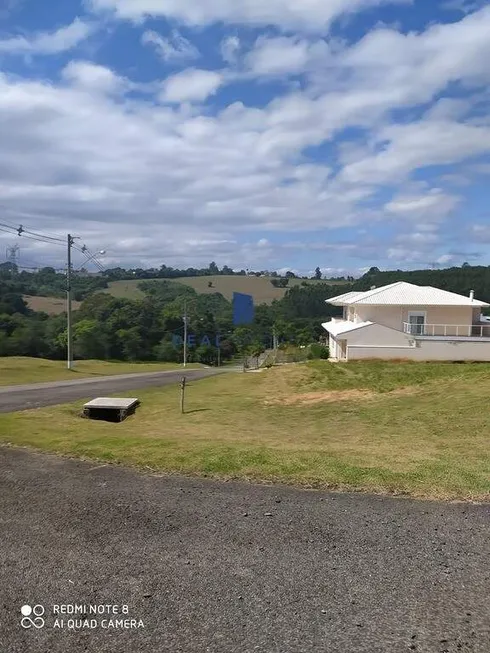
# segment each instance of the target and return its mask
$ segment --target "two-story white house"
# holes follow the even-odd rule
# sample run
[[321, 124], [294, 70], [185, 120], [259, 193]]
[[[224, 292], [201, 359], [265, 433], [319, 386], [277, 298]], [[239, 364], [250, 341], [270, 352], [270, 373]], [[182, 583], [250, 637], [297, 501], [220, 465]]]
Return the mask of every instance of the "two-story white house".
[[330, 357], [335, 360], [384, 359], [444, 360], [451, 361], [490, 361], [490, 323], [482, 314], [482, 309], [490, 305], [474, 298], [473, 290], [468, 297], [428, 286], [423, 287], [405, 282], [396, 283], [362, 292], [351, 292], [325, 300], [330, 304], [343, 307], [343, 318], [334, 318], [322, 325], [329, 334]]

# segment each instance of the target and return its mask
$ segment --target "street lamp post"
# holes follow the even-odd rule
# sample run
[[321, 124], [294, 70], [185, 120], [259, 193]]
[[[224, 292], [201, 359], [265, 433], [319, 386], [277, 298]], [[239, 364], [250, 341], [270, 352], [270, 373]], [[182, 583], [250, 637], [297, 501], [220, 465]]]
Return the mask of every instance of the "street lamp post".
[[72, 264], [71, 259], [71, 251], [74, 241], [73, 237], [68, 233], [67, 242], [67, 369], [71, 370], [73, 368], [73, 364], [72, 319], [71, 281]]

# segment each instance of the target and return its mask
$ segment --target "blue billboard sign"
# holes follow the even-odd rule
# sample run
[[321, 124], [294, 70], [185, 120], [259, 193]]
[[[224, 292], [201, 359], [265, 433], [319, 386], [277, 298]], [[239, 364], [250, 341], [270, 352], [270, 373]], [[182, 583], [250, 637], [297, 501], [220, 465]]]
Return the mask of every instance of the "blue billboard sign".
[[233, 295], [233, 323], [235, 326], [249, 324], [253, 322], [254, 318], [254, 308], [253, 297], [250, 295], [234, 292]]

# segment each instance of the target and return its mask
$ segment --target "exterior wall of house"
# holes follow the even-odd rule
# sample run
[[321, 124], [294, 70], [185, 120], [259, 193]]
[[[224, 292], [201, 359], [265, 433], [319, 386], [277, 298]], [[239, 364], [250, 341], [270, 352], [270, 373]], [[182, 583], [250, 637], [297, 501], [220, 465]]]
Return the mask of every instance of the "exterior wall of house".
[[415, 347], [407, 346], [403, 347], [383, 346], [379, 347], [356, 345], [349, 344], [347, 354], [348, 360], [377, 359], [407, 359], [423, 361], [490, 361], [490, 340], [466, 341], [455, 341], [431, 339], [418, 341], [420, 346]]
[[403, 307], [403, 322], [409, 322], [408, 318], [409, 312], [421, 310], [427, 312], [426, 324], [449, 325], [466, 325], [470, 326], [473, 322], [473, 308], [470, 306], [457, 307], [431, 306], [425, 307]]
[[[360, 305], [354, 307], [354, 318], [358, 321], [372, 321], [390, 328], [399, 330], [403, 330], [403, 324], [409, 322], [409, 313], [412, 312], [422, 311], [426, 313], [426, 323], [430, 325], [468, 325], [468, 327], [474, 323], [478, 323], [481, 310], [480, 308], [466, 307], [420, 306], [364, 306]], [[440, 335], [444, 335], [444, 329], [438, 329], [436, 335], [440, 330]], [[453, 333], [449, 330], [449, 335], [455, 335], [456, 331]]]
[[354, 331], [349, 332], [344, 335], [349, 345], [356, 345], [363, 346], [367, 345], [372, 346], [409, 346], [410, 337], [399, 330], [386, 327], [380, 324], [374, 324]]
[[390, 328], [398, 330], [402, 330], [403, 318], [403, 307], [399, 306], [364, 306], [360, 305], [354, 307], [356, 320], [363, 322], [366, 321], [371, 321]]
[[336, 338], [330, 335], [329, 340], [329, 358], [338, 359], [345, 359], [347, 351], [346, 341], [340, 338], [342, 337]]
[[370, 348], [375, 348], [391, 346], [392, 347], [409, 347], [410, 336], [398, 330], [388, 328], [378, 324], [374, 324], [355, 331], [348, 332], [337, 336], [329, 335], [329, 352], [331, 358], [344, 359], [348, 356], [348, 352], [351, 345], [359, 347], [364, 347], [368, 343]]

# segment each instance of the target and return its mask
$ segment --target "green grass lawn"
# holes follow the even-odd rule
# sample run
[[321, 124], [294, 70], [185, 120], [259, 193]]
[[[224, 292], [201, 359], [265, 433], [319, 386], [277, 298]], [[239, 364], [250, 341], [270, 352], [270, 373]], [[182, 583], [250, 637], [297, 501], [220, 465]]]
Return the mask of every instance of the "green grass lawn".
[[137, 391], [142, 403], [136, 414], [120, 424], [84, 420], [79, 417], [82, 402], [0, 416], [0, 441], [107, 462], [129, 464], [164, 472], [296, 484], [301, 486], [399, 493], [432, 498], [490, 500], [490, 415], [486, 408], [490, 391], [490, 364], [377, 363], [365, 361], [337, 365], [323, 362], [273, 368], [260, 373], [228, 374], [188, 384], [185, 415], [180, 415], [178, 386]]
[[[229, 275], [216, 275], [212, 276], [186, 277], [169, 280], [191, 287], [201, 294], [220, 293], [227, 299], [231, 301], [234, 291], [253, 295], [255, 304], [271, 304], [274, 299], [281, 299], [285, 294], [287, 289], [276, 288], [272, 286], [270, 278], [264, 277]], [[142, 280], [110, 281], [108, 289], [101, 292], [107, 292], [116, 297], [131, 299], [141, 299], [146, 295], [137, 287]], [[300, 279], [291, 279], [288, 287], [299, 285], [304, 281]], [[333, 285], [341, 285], [346, 282], [324, 282]], [[316, 280], [308, 280], [307, 283], [321, 283]], [[212, 282], [212, 288], [208, 287], [208, 282]]]
[[[173, 363], [135, 363], [111, 362], [96, 360], [75, 361], [73, 370], [68, 370], [65, 361], [57, 361], [25, 357], [0, 357], [0, 386], [20, 384], [38, 383], [52, 381], [72, 380], [86, 377], [115, 375], [119, 374], [153, 372], [178, 369], [180, 365]], [[203, 366], [198, 364], [186, 366], [190, 368], [198, 368]]]

